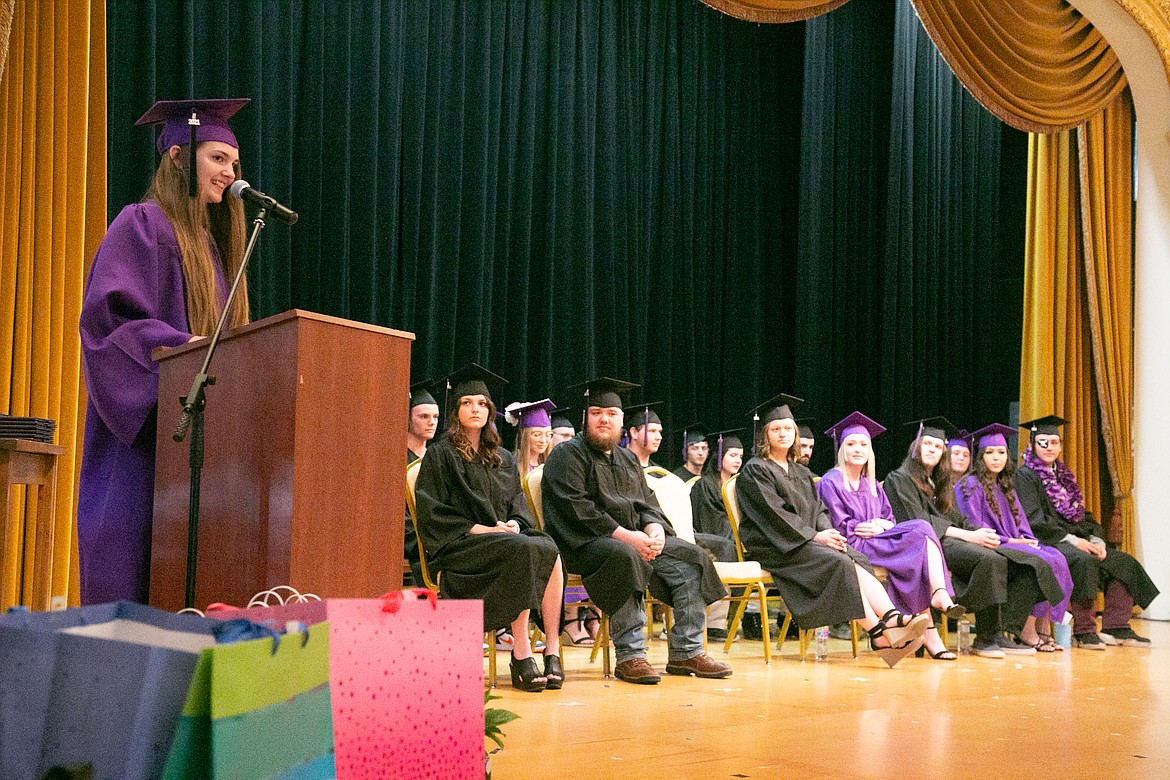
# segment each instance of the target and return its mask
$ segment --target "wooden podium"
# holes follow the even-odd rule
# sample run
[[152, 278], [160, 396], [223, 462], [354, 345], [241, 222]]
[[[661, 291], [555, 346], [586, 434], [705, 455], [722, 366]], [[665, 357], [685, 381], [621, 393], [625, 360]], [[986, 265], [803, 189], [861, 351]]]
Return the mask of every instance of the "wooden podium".
[[[209, 372], [218, 381], [207, 389], [195, 605], [222, 602], [243, 607], [254, 593], [282, 584], [325, 597], [375, 597], [402, 584], [406, 432], [411, 334], [294, 309], [244, 326], [219, 341]], [[150, 586], [150, 605], [174, 612], [184, 607], [188, 517], [190, 436], [180, 444], [171, 438], [181, 410], [178, 398], [188, 392], [206, 354], [207, 341], [153, 353], [160, 364], [159, 402]]]

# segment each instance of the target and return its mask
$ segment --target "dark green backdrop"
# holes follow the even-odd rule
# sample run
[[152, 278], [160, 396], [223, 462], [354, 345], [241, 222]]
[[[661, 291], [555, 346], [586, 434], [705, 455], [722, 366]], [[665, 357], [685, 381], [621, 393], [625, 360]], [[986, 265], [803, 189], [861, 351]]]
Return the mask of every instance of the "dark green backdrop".
[[[803, 24], [760, 26], [725, 17], [694, 0], [510, 0], [337, 3], [241, 0], [108, 0], [110, 214], [142, 196], [156, 163], [152, 132], [130, 125], [156, 98], [251, 96], [235, 122], [246, 179], [301, 212], [296, 227], [270, 224], [250, 272], [254, 317], [296, 307], [414, 331], [414, 379], [438, 375], [473, 359], [513, 380], [502, 399], [569, 398], [562, 388], [598, 371], [643, 382], [672, 428], [698, 419], [712, 426], [748, 425], [747, 409], [780, 389], [807, 397], [822, 427], [856, 407], [891, 425], [920, 413], [946, 413], [967, 427], [1004, 416], [1017, 393], [1022, 289], [1025, 137], [1000, 125], [963, 92], [922, 31], [907, 0], [853, 0], [838, 11]], [[881, 472], [896, 465], [910, 434], [900, 431], [877, 440]], [[827, 468], [831, 456], [823, 445], [815, 465]]]

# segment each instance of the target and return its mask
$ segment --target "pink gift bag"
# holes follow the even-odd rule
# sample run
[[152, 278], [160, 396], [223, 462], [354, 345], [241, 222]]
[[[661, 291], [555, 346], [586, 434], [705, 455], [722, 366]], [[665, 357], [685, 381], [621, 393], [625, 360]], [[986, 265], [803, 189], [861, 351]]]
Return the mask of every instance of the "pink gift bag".
[[328, 600], [330, 672], [337, 778], [482, 778], [484, 774], [484, 723], [482, 649], [482, 602], [471, 600], [436, 600], [433, 591], [407, 591], [391, 593], [379, 600]]

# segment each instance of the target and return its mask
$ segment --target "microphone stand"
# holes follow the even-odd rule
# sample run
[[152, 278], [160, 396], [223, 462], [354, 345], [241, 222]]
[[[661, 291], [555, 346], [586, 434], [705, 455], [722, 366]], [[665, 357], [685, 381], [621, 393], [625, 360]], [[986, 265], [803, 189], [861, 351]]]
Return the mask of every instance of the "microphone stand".
[[215, 330], [212, 335], [202, 367], [195, 377], [190, 390], [186, 396], [180, 398], [182, 411], [173, 436], [174, 441], [182, 442], [190, 428], [191, 436], [189, 459], [190, 479], [185, 595], [184, 608], [195, 608], [195, 594], [201, 474], [204, 456], [204, 411], [206, 403], [205, 387], [215, 383], [215, 377], [208, 375], [209, 366], [222, 333], [232, 304], [245, 273], [247, 266], [260, 232], [266, 225], [267, 208], [262, 206], [253, 221], [253, 229]]

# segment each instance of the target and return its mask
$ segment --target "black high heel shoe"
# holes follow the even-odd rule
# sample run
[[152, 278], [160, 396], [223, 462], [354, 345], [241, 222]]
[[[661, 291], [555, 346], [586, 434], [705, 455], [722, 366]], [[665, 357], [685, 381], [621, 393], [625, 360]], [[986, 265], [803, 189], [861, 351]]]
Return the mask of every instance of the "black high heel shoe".
[[509, 663], [511, 675], [512, 687], [517, 690], [528, 692], [541, 692], [548, 686], [548, 679], [541, 674], [534, 658], [530, 657], [520, 660], [516, 659], [513, 653]]
[[558, 654], [545, 653], [544, 658], [544, 676], [547, 682], [545, 687], [549, 690], [560, 690], [564, 682], [564, 674]]
[[[962, 617], [966, 614], [966, 608], [961, 605], [953, 602], [952, 605], [945, 610], [939, 609], [938, 611], [946, 618], [956, 620]], [[935, 593], [941, 591], [946, 592], [946, 588], [936, 588], [931, 595], [932, 600]]]

